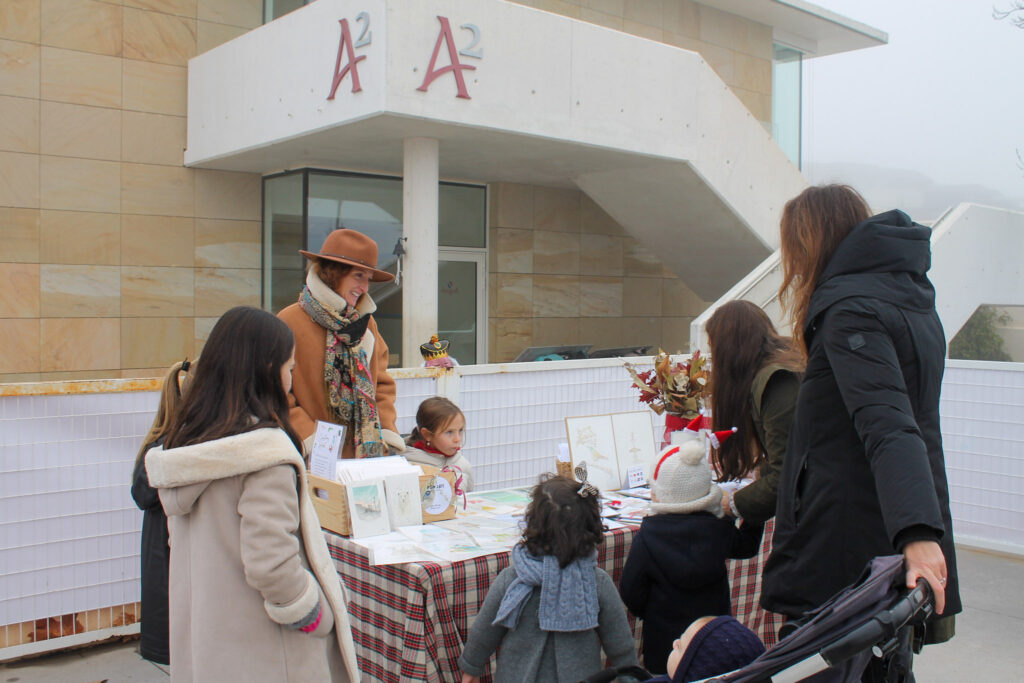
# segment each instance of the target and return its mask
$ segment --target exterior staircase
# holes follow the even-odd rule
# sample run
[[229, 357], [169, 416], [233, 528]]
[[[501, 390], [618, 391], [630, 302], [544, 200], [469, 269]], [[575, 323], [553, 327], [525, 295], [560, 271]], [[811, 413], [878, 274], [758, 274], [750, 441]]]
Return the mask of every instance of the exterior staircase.
[[[932, 226], [932, 265], [929, 276], [936, 290], [936, 306], [945, 331], [947, 344], [980, 305], [1024, 305], [1024, 213], [969, 203], [962, 203], [945, 212]], [[704, 326], [717, 307], [733, 299], [747, 299], [764, 309], [780, 330], [789, 330], [789, 323], [785, 319], [777, 296], [782, 277], [780, 253], [776, 250], [692, 322], [690, 333], [690, 350], [707, 349]]]

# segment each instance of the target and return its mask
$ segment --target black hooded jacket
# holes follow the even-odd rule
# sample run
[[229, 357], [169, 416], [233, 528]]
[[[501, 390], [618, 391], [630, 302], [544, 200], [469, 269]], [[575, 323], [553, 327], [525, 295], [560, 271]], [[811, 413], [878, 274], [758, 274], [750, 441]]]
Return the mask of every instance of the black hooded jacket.
[[633, 614], [643, 619], [643, 644], [644, 666], [653, 673], [665, 673], [667, 658], [673, 643], [697, 617], [731, 615], [731, 601], [726, 562], [727, 558], [744, 559], [758, 554], [764, 525], [745, 522], [739, 529], [731, 519], [719, 518], [709, 512], [657, 514], [646, 517], [634, 539], [620, 581], [620, 593], [624, 603]]
[[930, 265], [930, 229], [916, 224], [900, 210], [876, 215], [853, 229], [836, 250], [811, 297], [804, 330], [809, 359], [798, 397], [779, 489], [773, 550], [764, 570], [762, 602], [765, 608], [795, 617], [817, 606], [856, 579], [870, 558], [900, 552], [909, 541], [929, 539], [940, 542], [948, 567], [945, 616], [961, 611], [939, 419], [939, 399], [945, 352], [944, 332], [936, 312], [934, 290], [926, 275]]

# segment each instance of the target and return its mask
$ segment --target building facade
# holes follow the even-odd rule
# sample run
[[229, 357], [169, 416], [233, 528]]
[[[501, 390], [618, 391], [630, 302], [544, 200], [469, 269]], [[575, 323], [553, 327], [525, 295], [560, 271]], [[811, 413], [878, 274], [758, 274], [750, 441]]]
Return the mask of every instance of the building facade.
[[[173, 361], [197, 355], [217, 315], [239, 303], [276, 310], [296, 297], [302, 276], [297, 248], [317, 248], [325, 232], [340, 226], [360, 228], [378, 240], [383, 264], [396, 269], [395, 246], [405, 236], [404, 285], [374, 293], [395, 365], [418, 365], [408, 338], [436, 331], [452, 339], [462, 362], [504, 362], [531, 347], [565, 345], [686, 349], [689, 321], [774, 248], [771, 235], [782, 200], [802, 186], [799, 161], [799, 59], [884, 43], [884, 34], [805, 3], [770, 0], [559, 0], [403, 3], [321, 0], [304, 7], [247, 0], [4, 0], [0, 10], [0, 282], [0, 382], [159, 375]], [[289, 91], [308, 80], [310, 94]], [[414, 176], [428, 189], [410, 191]]]

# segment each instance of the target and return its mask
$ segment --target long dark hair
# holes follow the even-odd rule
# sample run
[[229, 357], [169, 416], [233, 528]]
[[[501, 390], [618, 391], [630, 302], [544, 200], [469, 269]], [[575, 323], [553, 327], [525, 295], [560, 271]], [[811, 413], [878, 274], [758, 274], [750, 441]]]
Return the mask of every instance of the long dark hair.
[[785, 204], [780, 224], [780, 242], [783, 279], [779, 292], [780, 301], [793, 320], [793, 337], [798, 349], [806, 355], [803, 331], [811, 296], [825, 267], [831, 259], [838, 246], [854, 227], [870, 217], [870, 210], [864, 198], [852, 187], [834, 184], [809, 187]]
[[301, 454], [301, 441], [290, 425], [287, 400], [281, 378], [282, 367], [289, 361], [294, 347], [294, 338], [289, 328], [272, 314], [256, 308], [241, 306], [230, 309], [216, 323], [193, 370], [191, 382], [167, 433], [165, 448], [171, 448], [196, 444], [265, 427], [283, 428]]
[[713, 369], [712, 416], [715, 430], [738, 428], [735, 437], [724, 442], [712, 455], [712, 462], [720, 481], [737, 480], [749, 475], [764, 456], [763, 447], [759, 440], [752, 420], [750, 391], [755, 376], [762, 367], [775, 363], [797, 372], [803, 371], [803, 354], [795, 348], [791, 340], [778, 334], [767, 314], [755, 304], [744, 300], [734, 300], [718, 308], [706, 324], [706, 330], [711, 348]]
[[577, 493], [581, 485], [570, 478], [545, 474], [533, 489], [525, 514], [526, 527], [523, 533], [523, 542], [529, 552], [537, 558], [551, 554], [558, 559], [560, 567], [564, 567], [579, 558], [588, 556], [603, 540], [604, 527], [601, 519], [599, 498], [596, 494], [584, 497]]

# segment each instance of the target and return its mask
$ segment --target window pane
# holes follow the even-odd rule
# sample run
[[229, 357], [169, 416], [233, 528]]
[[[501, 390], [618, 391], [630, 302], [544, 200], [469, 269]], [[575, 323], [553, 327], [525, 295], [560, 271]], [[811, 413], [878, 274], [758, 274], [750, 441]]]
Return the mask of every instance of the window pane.
[[[378, 245], [378, 269], [394, 273], [397, 265], [393, 249], [402, 233], [402, 184], [400, 179], [377, 177], [361, 177], [310, 171], [309, 180], [307, 250], [318, 252], [328, 234], [334, 230], [344, 228], [355, 230], [373, 239]], [[394, 355], [391, 360], [392, 367], [400, 363], [402, 302], [400, 288], [390, 282], [371, 284], [370, 293], [378, 307], [374, 317], [387, 344]]]
[[[395, 274], [398, 264], [393, 250], [402, 234], [403, 189], [401, 179], [386, 177], [358, 176], [334, 172], [309, 170], [264, 179], [264, 276], [263, 293], [265, 305], [274, 312], [296, 301], [305, 279], [305, 260], [298, 252], [299, 248], [318, 252], [329, 232], [342, 228], [357, 230], [373, 239], [378, 245], [378, 268]], [[439, 262], [439, 309], [438, 334], [452, 341], [452, 354], [462, 363], [475, 363], [478, 328], [476, 313], [478, 281], [475, 263]], [[485, 187], [443, 184], [439, 187], [439, 241], [442, 246], [486, 247]], [[391, 352], [390, 366], [418, 366], [421, 358], [401, 358], [402, 326], [402, 290], [393, 282], [371, 284], [370, 293], [378, 307], [373, 316]], [[303, 176], [307, 179], [304, 199]]]
[[263, 183], [264, 217], [263, 289], [264, 305], [275, 312], [296, 301], [304, 281], [304, 258], [297, 252], [303, 248], [302, 205], [302, 172], [265, 179]]
[[451, 342], [449, 354], [461, 364], [466, 365], [476, 363], [477, 336], [478, 332], [476, 316], [478, 287], [476, 262], [458, 261], [440, 261], [438, 272], [438, 336]]
[[310, 172], [309, 188], [307, 249], [318, 252], [325, 238], [331, 231], [342, 228], [352, 229], [371, 237], [378, 245], [378, 268], [383, 270], [395, 262], [394, 248], [402, 232], [402, 185], [400, 179], [365, 177], [356, 177]]
[[286, 14], [307, 4], [309, 0], [264, 0], [264, 24]]
[[801, 165], [801, 53], [790, 48], [775, 44], [774, 52], [772, 94], [772, 133], [775, 140], [798, 169]]
[[439, 246], [472, 247], [482, 248], [486, 246], [485, 237], [485, 187], [441, 184], [439, 192]]

